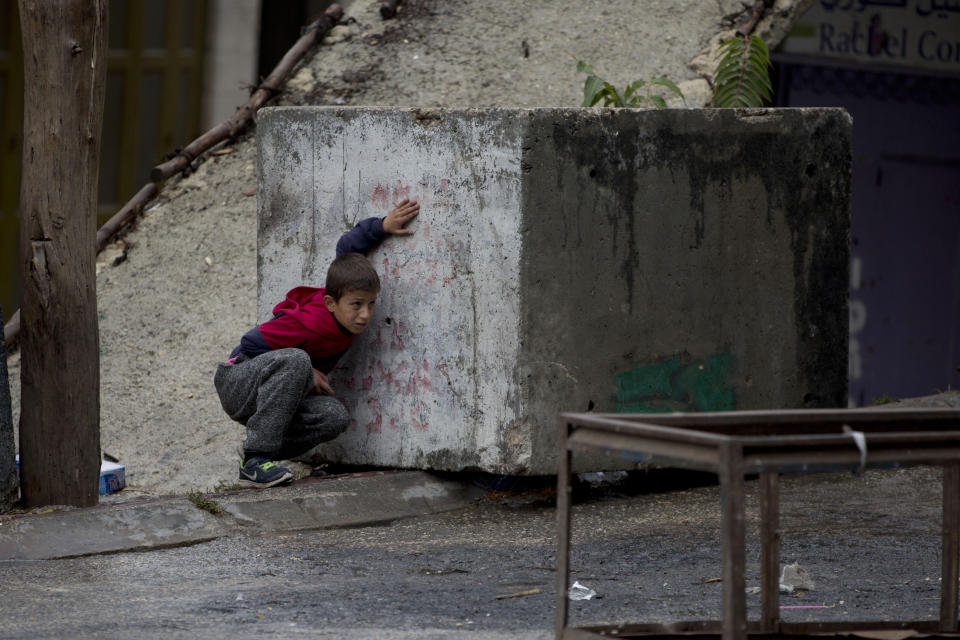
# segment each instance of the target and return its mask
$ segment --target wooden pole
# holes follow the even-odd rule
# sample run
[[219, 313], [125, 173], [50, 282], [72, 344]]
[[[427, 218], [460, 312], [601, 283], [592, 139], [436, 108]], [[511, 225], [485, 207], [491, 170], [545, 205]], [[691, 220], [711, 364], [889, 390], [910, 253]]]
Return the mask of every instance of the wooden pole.
[[[6, 513], [13, 506], [17, 499], [18, 482], [15, 459], [14, 436], [6, 359], [6, 353], [3, 341], [0, 339], [0, 514]], [[0, 317], [2, 317], [2, 305], [0, 305]]]
[[96, 249], [95, 253], [99, 254], [119, 231], [133, 220], [142, 210], [146, 203], [155, 197], [157, 190], [157, 184], [150, 182], [145, 185], [115, 214], [96, 232]]
[[25, 506], [52, 504], [86, 506], [97, 505], [99, 477], [99, 344], [95, 283], [95, 245], [98, 169], [106, 70], [108, 8], [106, 0], [19, 0], [25, 79], [22, 166], [20, 193], [20, 238], [24, 288], [21, 315], [21, 493]]

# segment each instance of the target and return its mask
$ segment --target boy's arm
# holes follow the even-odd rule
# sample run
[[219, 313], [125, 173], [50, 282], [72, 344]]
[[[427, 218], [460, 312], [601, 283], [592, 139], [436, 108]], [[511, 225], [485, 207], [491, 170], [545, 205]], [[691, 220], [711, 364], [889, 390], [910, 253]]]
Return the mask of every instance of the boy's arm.
[[411, 235], [414, 231], [404, 228], [419, 212], [419, 203], [405, 198], [385, 217], [381, 219], [375, 217], [363, 219], [352, 229], [341, 237], [336, 246], [336, 256], [353, 252], [365, 254], [374, 248], [389, 235]]
[[348, 253], [358, 253], [365, 254], [379, 244], [387, 235], [383, 230], [381, 218], [372, 217], [364, 219], [357, 223], [353, 229], [342, 235], [336, 246], [336, 255], [339, 256]]

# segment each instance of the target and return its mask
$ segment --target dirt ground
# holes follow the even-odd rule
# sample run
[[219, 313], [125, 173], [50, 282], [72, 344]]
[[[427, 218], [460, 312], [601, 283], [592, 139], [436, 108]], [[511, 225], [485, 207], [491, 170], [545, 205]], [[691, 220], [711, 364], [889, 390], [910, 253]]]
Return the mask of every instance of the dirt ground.
[[[189, 175], [171, 179], [131, 232], [98, 257], [98, 301], [101, 337], [101, 449], [126, 464], [127, 495], [182, 493], [196, 489], [211, 490], [236, 482], [235, 451], [243, 438], [243, 428], [224, 416], [212, 387], [213, 371], [256, 320], [256, 156], [254, 131], [202, 158]], [[619, 86], [630, 80], [664, 74], [683, 84], [690, 107], [702, 104], [705, 97], [701, 58], [731, 26], [729, 17], [744, 9], [739, 0], [605, 0], [587, 3], [547, 2], [520, 5], [510, 0], [407, 0], [397, 20], [382, 21], [375, 1], [344, 2], [346, 21], [293, 74], [277, 104], [409, 105], [463, 107], [580, 106], [583, 75], [576, 72], [574, 58], [587, 60]], [[771, 16], [758, 27], [772, 45], [811, 0], [776, 0]], [[19, 355], [14, 350], [9, 359], [15, 425], [19, 414]]]

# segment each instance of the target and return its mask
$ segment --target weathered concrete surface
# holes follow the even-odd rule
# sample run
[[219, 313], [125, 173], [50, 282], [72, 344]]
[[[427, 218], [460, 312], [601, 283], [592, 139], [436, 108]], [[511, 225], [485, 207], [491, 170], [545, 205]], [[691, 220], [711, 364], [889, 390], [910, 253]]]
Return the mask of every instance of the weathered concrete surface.
[[288, 487], [279, 487], [268, 490], [247, 490], [209, 496], [224, 512], [218, 515], [202, 510], [183, 497], [118, 504], [104, 504], [97, 507], [40, 514], [0, 517], [0, 561], [44, 559], [157, 549], [198, 543], [242, 531], [287, 531], [368, 525], [410, 517], [434, 514], [468, 505], [481, 492], [467, 483], [442, 479], [425, 473], [408, 471], [361, 474], [299, 481]]
[[[13, 423], [12, 419], [10, 389], [9, 385], [3, 331], [0, 326], [0, 513], [6, 512], [17, 499], [18, 480], [15, 459]], [[2, 318], [2, 307], [0, 307], [0, 318]]]
[[370, 257], [381, 275], [383, 285], [374, 322], [343, 361], [335, 382], [354, 419], [348, 434], [328, 448], [333, 459], [401, 467], [505, 469], [501, 426], [522, 423], [516, 395], [515, 366], [519, 352], [519, 288], [521, 179], [520, 156], [526, 117], [522, 111], [464, 112], [382, 110], [264, 109], [258, 120], [259, 163], [258, 318], [266, 319], [276, 299], [297, 283], [322, 284], [338, 237], [365, 216], [385, 215], [397, 200], [407, 195], [420, 199], [423, 208], [413, 237], [389, 240]]
[[[531, 177], [524, 189], [525, 246], [521, 280], [523, 349], [519, 360], [521, 388], [530, 389], [525, 414], [532, 417], [548, 416], [561, 404], [574, 410], [665, 411], [845, 406], [846, 387], [848, 236], [851, 126], [849, 116], [838, 110], [782, 110], [748, 111], [711, 110], [690, 112], [660, 111], [574, 116], [572, 126], [564, 126], [564, 118], [541, 119], [527, 135], [539, 143], [524, 155]], [[533, 428], [534, 448], [549, 453], [553, 448], [553, 431]]]
[[[555, 421], [558, 411], [704, 410], [843, 405], [846, 390], [847, 276], [851, 120], [841, 109], [627, 111], [550, 109], [438, 111], [410, 109], [283, 108], [262, 111], [259, 121], [259, 316], [262, 321], [285, 290], [298, 284], [321, 284], [338, 236], [363, 217], [385, 214], [402, 196], [419, 197], [422, 207], [413, 238], [390, 239], [370, 256], [384, 284], [374, 321], [337, 370], [335, 386], [354, 416], [349, 431], [320, 451], [325, 457], [352, 463], [516, 473], [550, 473], [555, 470]], [[622, 465], [583, 457], [585, 467]]]

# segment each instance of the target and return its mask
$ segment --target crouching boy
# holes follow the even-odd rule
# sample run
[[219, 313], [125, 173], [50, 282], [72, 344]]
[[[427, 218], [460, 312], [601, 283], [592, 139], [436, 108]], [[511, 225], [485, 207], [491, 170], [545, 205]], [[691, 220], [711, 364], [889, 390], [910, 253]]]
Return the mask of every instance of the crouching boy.
[[341, 237], [337, 245], [337, 258], [329, 265], [324, 288], [301, 286], [288, 291], [284, 300], [273, 308], [273, 318], [247, 332], [225, 362], [218, 365], [214, 378], [214, 384], [223, 408], [231, 418], [245, 425], [246, 432], [239, 472], [240, 483], [246, 486], [265, 488], [292, 481], [292, 473], [276, 463], [305, 453], [320, 443], [333, 439], [347, 428], [350, 418], [346, 408], [336, 397], [327, 376], [354, 340], [369, 324], [380, 285], [378, 275], [364, 255], [389, 235], [408, 235], [413, 233], [404, 226], [419, 213], [419, 203], [405, 199], [384, 218], [366, 218]]

